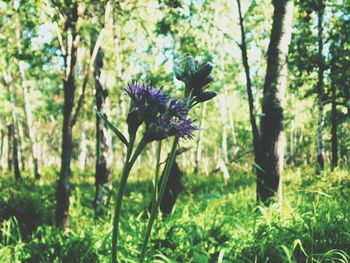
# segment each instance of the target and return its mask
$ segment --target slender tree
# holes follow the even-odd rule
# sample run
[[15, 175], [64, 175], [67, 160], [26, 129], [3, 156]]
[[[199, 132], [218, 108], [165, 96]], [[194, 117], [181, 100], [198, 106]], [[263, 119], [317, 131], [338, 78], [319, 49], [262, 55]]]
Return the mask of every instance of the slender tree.
[[267, 57], [267, 65], [262, 104], [261, 133], [259, 143], [258, 155], [257, 184], [257, 199], [265, 204], [270, 204], [272, 199], [277, 194], [281, 203], [281, 180], [283, 165], [283, 98], [285, 93], [287, 76], [287, 58], [292, 29], [293, 11], [293, 0], [273, 0], [274, 9], [272, 29]]
[[12, 151], [13, 143], [13, 125], [11, 124], [10, 123], [7, 127], [7, 148], [8, 146], [7, 153], [7, 168], [10, 173], [12, 172], [13, 162], [13, 154], [12, 156], [13, 149]]
[[254, 104], [254, 99], [252, 91], [252, 84], [250, 74], [250, 68], [248, 58], [247, 49], [246, 36], [243, 16], [242, 15], [241, 4], [240, 0], [237, 0], [238, 9], [239, 21], [241, 32], [241, 42], [239, 46], [241, 50], [243, 65], [245, 70], [246, 82], [246, 88], [248, 97], [249, 113], [251, 127], [252, 131], [254, 152], [255, 164], [257, 164], [258, 149], [259, 143], [259, 138], [260, 136], [256, 121], [256, 116]]
[[70, 167], [73, 147], [72, 140], [73, 117], [74, 115], [73, 109], [75, 104], [75, 91], [76, 87], [75, 78], [76, 78], [75, 73], [77, 62], [78, 40], [77, 24], [78, 18], [78, 3], [74, 0], [70, 5], [66, 6], [64, 14], [65, 18], [63, 36], [65, 40], [65, 46], [61, 48], [63, 49], [65, 75], [63, 79], [64, 100], [63, 113], [62, 139], [61, 158], [61, 164], [60, 177], [57, 185], [56, 198], [56, 224], [61, 227], [65, 228], [69, 226], [69, 207], [70, 185], [70, 176], [71, 172]]
[[332, 169], [334, 169], [338, 164], [338, 146], [337, 127], [338, 126], [337, 119], [337, 103], [336, 98], [337, 100], [336, 92], [337, 92], [335, 80], [336, 69], [335, 68], [335, 59], [332, 55], [331, 66], [331, 119], [332, 123], [331, 130], [331, 138], [332, 158]]
[[[96, 187], [94, 203], [95, 215], [98, 216], [102, 213], [103, 209], [107, 206], [110, 198], [112, 185], [112, 177], [111, 173], [112, 159], [112, 139], [108, 129], [103, 121], [96, 115], [96, 155], [95, 178], [95, 187]], [[95, 62], [94, 72], [95, 84], [95, 91], [96, 107], [99, 112], [103, 112], [106, 118], [109, 114], [109, 108], [108, 91], [103, 81], [103, 52], [102, 48], [99, 48]]]
[[64, 70], [65, 74], [63, 78], [64, 101], [63, 110], [62, 142], [61, 159], [61, 164], [60, 177], [58, 181], [56, 193], [56, 224], [60, 227], [65, 228], [69, 226], [69, 207], [70, 185], [70, 177], [71, 171], [70, 167], [73, 149], [73, 127], [77, 120], [84, 101], [84, 96], [90, 73], [94, 63], [101, 41], [97, 40], [91, 50], [89, 62], [85, 68], [80, 95], [77, 101], [75, 99], [75, 92], [77, 87], [76, 78], [76, 68], [78, 63], [77, 58], [80, 35], [78, 31], [78, 19], [84, 15], [79, 1], [69, 1], [63, 6], [56, 1], [52, 1], [58, 11], [63, 25], [62, 33], [58, 31], [57, 33], [64, 60]]
[[323, 47], [323, 18], [325, 5], [324, 7], [324, 1], [322, 0], [317, 7], [317, 29], [318, 33], [317, 37], [318, 51], [317, 59], [318, 67], [318, 76], [317, 91], [318, 113], [317, 137], [317, 163], [316, 172], [319, 174], [324, 168], [323, 145], [323, 140], [324, 118], [324, 104], [323, 100], [324, 96], [324, 70]]
[[[38, 156], [36, 142], [35, 137], [35, 133], [33, 125], [31, 104], [30, 104], [28, 88], [26, 84], [26, 80], [25, 65], [23, 61], [19, 60], [18, 62], [18, 66], [21, 78], [20, 79], [20, 87], [21, 85], [24, 101], [24, 111], [26, 119], [27, 126], [29, 131], [29, 144], [31, 152], [31, 155], [33, 163], [33, 171], [35, 179], [39, 179], [40, 177], [38, 166]], [[16, 18], [17, 22], [16, 27], [16, 39], [17, 49], [19, 57], [23, 56], [22, 51], [21, 36], [22, 34], [21, 25], [17, 14]]]

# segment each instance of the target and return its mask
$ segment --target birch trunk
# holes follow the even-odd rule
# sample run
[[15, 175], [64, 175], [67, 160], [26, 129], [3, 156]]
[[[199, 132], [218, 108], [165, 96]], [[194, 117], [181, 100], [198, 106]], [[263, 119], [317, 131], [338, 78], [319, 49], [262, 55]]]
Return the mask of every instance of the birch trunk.
[[206, 111], [206, 107], [207, 103], [203, 103], [202, 105], [202, 109], [200, 123], [199, 131], [197, 139], [196, 155], [195, 160], [195, 165], [194, 172], [197, 173], [199, 169], [199, 164], [201, 160], [202, 152], [202, 144], [204, 132], [205, 123]]
[[38, 166], [38, 155], [36, 142], [35, 137], [35, 132], [33, 124], [32, 113], [32, 109], [29, 98], [30, 96], [28, 91], [28, 87], [26, 85], [25, 70], [24, 65], [22, 61], [19, 62], [19, 67], [21, 78], [21, 85], [23, 94], [24, 102], [24, 109], [27, 125], [29, 132], [29, 141], [33, 166], [33, 171], [35, 179], [39, 179], [40, 177]]
[[331, 90], [332, 94], [331, 113], [332, 124], [331, 133], [332, 154], [332, 169], [334, 169], [338, 164], [338, 148], [337, 127], [337, 115], [336, 94], [336, 84], [334, 79], [335, 71], [335, 60], [334, 62], [332, 58], [331, 69]]
[[[316, 174], [320, 174], [324, 167], [323, 148], [323, 139], [324, 117], [324, 112], [323, 114], [324, 108], [323, 98], [324, 80], [324, 72], [323, 49], [323, 19], [324, 7], [320, 7], [317, 13], [318, 22], [317, 26], [318, 34], [317, 40], [318, 44], [318, 77], [317, 90], [318, 112], [317, 138], [317, 157]], [[323, 0], [322, 3], [323, 6]]]
[[[95, 178], [95, 191], [94, 208], [96, 217], [101, 216], [108, 205], [110, 199], [112, 188], [112, 181], [111, 168], [113, 160], [112, 149], [112, 139], [108, 129], [102, 120], [96, 115], [96, 155]], [[95, 86], [95, 91], [96, 107], [98, 111], [103, 113], [108, 118], [110, 108], [107, 89], [104, 82], [103, 63], [103, 52], [102, 48], [99, 48], [95, 62], [94, 72]]]
[[13, 164], [13, 145], [13, 124], [11, 124], [7, 126], [8, 131], [7, 135], [8, 139], [7, 146], [8, 146], [7, 161], [7, 166], [8, 170], [11, 174], [12, 170]]
[[257, 162], [259, 138], [259, 132], [256, 121], [256, 116], [254, 104], [254, 99], [252, 89], [252, 84], [250, 74], [250, 68], [248, 59], [247, 48], [246, 37], [245, 30], [244, 21], [241, 9], [241, 4], [240, 0], [237, 0], [239, 19], [240, 26], [241, 32], [241, 42], [240, 46], [242, 54], [242, 60], [245, 71], [246, 81], [246, 86], [248, 98], [249, 112], [250, 122], [252, 131], [253, 145], [254, 157], [255, 165]]
[[[21, 78], [21, 86], [23, 94], [24, 102], [24, 111], [26, 119], [27, 126], [29, 131], [29, 143], [33, 165], [33, 171], [35, 179], [39, 179], [40, 177], [38, 170], [38, 156], [36, 148], [35, 138], [35, 134], [33, 126], [31, 105], [29, 98], [28, 87], [26, 86], [25, 67], [23, 61], [19, 61], [18, 65]], [[16, 40], [18, 52], [21, 56], [22, 53], [21, 36], [21, 25], [18, 16], [16, 16]]]

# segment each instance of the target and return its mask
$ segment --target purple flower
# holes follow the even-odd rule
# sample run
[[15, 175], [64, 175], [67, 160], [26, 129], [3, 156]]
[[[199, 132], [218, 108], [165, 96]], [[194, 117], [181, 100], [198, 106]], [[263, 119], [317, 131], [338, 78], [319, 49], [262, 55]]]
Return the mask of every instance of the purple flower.
[[169, 112], [171, 115], [179, 118], [182, 119], [186, 118], [186, 117], [188, 113], [188, 108], [183, 104], [185, 103], [180, 102], [175, 99], [171, 99], [169, 103], [169, 109], [168, 107]]
[[187, 119], [188, 109], [185, 104], [179, 101], [175, 98], [170, 98], [162, 92], [162, 88], [158, 89], [152, 85], [139, 85], [136, 81], [132, 81], [125, 90], [132, 100], [130, 111], [127, 119], [130, 132], [135, 132], [144, 121], [146, 125], [146, 133], [149, 141], [157, 140], [161, 140], [171, 136], [175, 136], [183, 138], [193, 138], [192, 134], [197, 128], [192, 125], [192, 119]]
[[162, 88], [158, 89], [151, 85], [150, 85], [146, 88], [145, 93], [145, 95], [146, 99], [149, 104], [163, 104], [167, 102], [168, 101], [168, 97], [163, 93]]
[[189, 119], [185, 119], [180, 118], [176, 119], [173, 119], [170, 125], [170, 127], [168, 133], [169, 136], [175, 136], [183, 138], [193, 138], [193, 132], [198, 129], [197, 127], [193, 125], [193, 120]]
[[182, 138], [193, 138], [193, 132], [198, 129], [192, 124], [193, 122], [191, 119], [179, 118], [172, 115], [167, 111], [159, 116], [155, 122], [150, 123], [147, 127], [147, 133], [149, 141], [157, 140], [161, 140], [171, 136], [174, 136]]
[[132, 81], [132, 82], [128, 84], [128, 86], [125, 90], [132, 100], [137, 106], [139, 106], [143, 104], [145, 100], [146, 90], [146, 88], [144, 84], [141, 85], [136, 82], [137, 81]]

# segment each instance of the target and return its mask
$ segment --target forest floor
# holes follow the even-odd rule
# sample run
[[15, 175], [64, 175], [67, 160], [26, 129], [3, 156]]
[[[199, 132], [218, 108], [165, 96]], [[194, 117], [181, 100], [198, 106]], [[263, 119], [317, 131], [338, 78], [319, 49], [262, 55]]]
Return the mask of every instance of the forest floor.
[[[170, 216], [156, 222], [147, 254], [149, 262], [324, 262], [350, 262], [350, 180], [349, 171], [339, 170], [325, 172], [318, 176], [309, 168], [302, 169], [289, 169], [285, 172], [283, 190], [283, 207], [272, 206], [268, 208], [257, 206], [255, 200], [255, 178], [252, 173], [232, 172], [230, 179], [225, 181], [219, 174], [210, 176], [186, 174], [182, 181], [185, 188], [178, 198], [175, 209]], [[27, 176], [19, 183], [5, 174], [0, 182], [0, 262], [110, 262], [112, 219], [112, 206], [104, 218], [95, 221], [92, 205], [94, 194], [94, 178], [92, 172], [74, 171], [71, 196], [71, 229], [63, 233], [54, 227], [55, 189], [57, 174], [54, 169], [46, 169], [45, 175], [38, 184]], [[149, 204], [152, 185], [151, 177], [146, 178], [144, 171], [142, 176], [135, 173], [131, 175], [127, 188], [122, 211], [119, 258], [124, 262], [136, 262], [139, 253], [147, 220], [143, 216]]]

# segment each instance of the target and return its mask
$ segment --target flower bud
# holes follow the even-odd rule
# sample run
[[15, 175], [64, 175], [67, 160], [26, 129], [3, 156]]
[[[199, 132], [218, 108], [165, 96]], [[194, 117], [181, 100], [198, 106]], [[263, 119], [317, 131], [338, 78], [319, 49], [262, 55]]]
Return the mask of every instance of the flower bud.
[[189, 55], [189, 56], [186, 57], [185, 70], [185, 74], [187, 74], [187, 76], [191, 76], [196, 72], [196, 68], [195, 61], [193, 57]]
[[135, 109], [133, 109], [128, 113], [127, 120], [129, 134], [134, 134], [138, 131], [137, 130], [142, 123], [143, 121], [141, 115], [139, 111]]
[[181, 81], [182, 80], [184, 79], [184, 72], [182, 68], [176, 63], [174, 63], [173, 70], [174, 73], [176, 78]]
[[211, 72], [213, 68], [213, 66], [210, 62], [206, 63], [200, 67], [194, 75], [193, 78], [197, 81], [201, 80], [207, 77]]
[[203, 88], [209, 84], [209, 83], [213, 81], [213, 77], [210, 75], [208, 75], [205, 79], [199, 80], [192, 80], [191, 86], [193, 87], [193, 95], [197, 96], [202, 93], [205, 88]]
[[199, 102], [203, 102], [208, 101], [215, 97], [218, 94], [214, 91], [207, 91], [205, 92], [204, 92], [200, 94], [196, 97], [196, 101]]

